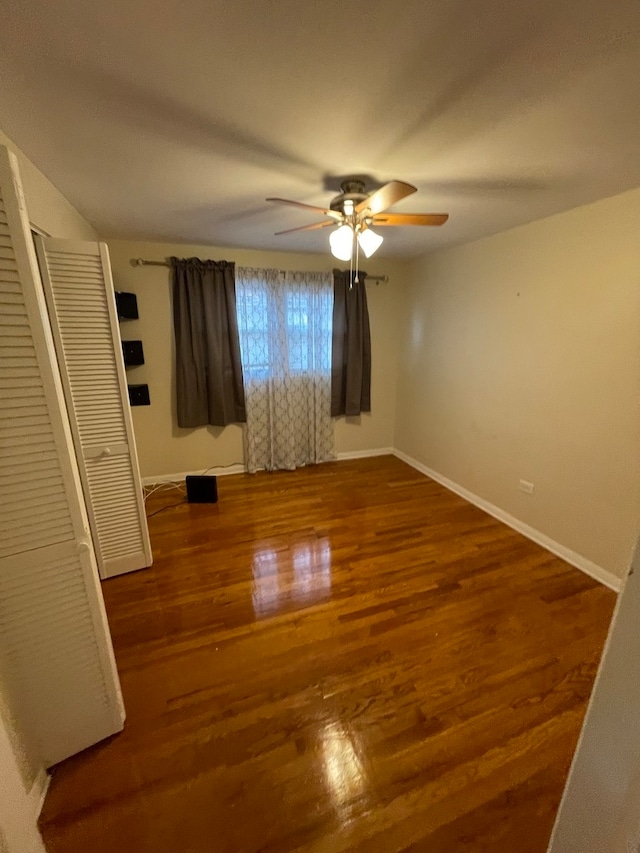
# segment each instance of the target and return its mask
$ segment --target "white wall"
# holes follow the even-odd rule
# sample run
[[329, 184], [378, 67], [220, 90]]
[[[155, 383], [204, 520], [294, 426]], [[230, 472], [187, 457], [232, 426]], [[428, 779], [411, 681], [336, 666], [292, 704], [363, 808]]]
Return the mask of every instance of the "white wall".
[[[225, 466], [243, 462], [242, 429], [235, 424], [225, 428], [203, 427], [193, 430], [179, 429], [175, 420], [173, 353], [173, 332], [171, 306], [170, 271], [162, 267], [131, 267], [131, 258], [141, 257], [151, 260], [163, 260], [169, 256], [210, 258], [233, 261], [240, 265], [298, 270], [332, 270], [336, 263], [329, 253], [321, 255], [281, 253], [204, 246], [108, 240], [116, 290], [134, 291], [138, 296], [139, 320], [121, 322], [122, 339], [142, 339], [146, 364], [128, 371], [130, 382], [149, 383], [151, 406], [132, 408], [142, 475], [147, 477], [201, 470], [211, 466]], [[377, 284], [371, 281], [367, 286], [372, 342], [372, 412], [356, 418], [337, 419], [335, 433], [336, 452], [341, 453], [365, 451], [391, 447], [393, 443], [399, 334], [399, 298], [405, 275], [405, 264], [387, 259], [370, 260], [365, 267], [370, 274], [389, 274], [390, 282]]]
[[[408, 276], [403, 311], [395, 443], [398, 449], [621, 579], [627, 571], [640, 522], [640, 189], [415, 261]], [[533, 496], [517, 490], [521, 478], [536, 484]]]
[[35, 817], [36, 806], [25, 787], [6, 728], [0, 720], [0, 852], [5, 853], [43, 853], [44, 849], [37, 827]]
[[640, 612], [640, 547], [634, 561], [634, 571], [630, 574], [619, 597], [581, 734], [557, 817], [548, 853], [637, 853], [640, 841], [640, 670], [637, 665], [640, 654], [640, 634], [638, 627]]
[[[40, 805], [40, 795], [44, 772], [33, 756], [33, 752], [19, 728], [19, 722], [12, 719], [10, 698], [0, 685], [0, 816], [5, 843], [11, 853], [28, 853], [42, 849], [36, 827], [37, 812]], [[95, 231], [44, 176], [0, 130], [0, 144], [5, 145], [17, 155], [29, 218], [32, 224], [51, 236], [81, 239], [96, 239]], [[4, 842], [0, 835], [0, 845]]]

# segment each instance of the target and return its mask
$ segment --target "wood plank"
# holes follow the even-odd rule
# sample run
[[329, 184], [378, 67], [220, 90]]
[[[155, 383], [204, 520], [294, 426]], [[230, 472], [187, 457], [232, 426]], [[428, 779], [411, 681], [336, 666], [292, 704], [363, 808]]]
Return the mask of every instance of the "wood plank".
[[163, 490], [151, 496], [147, 506], [155, 560], [151, 570], [110, 579], [104, 589], [128, 715], [124, 733], [56, 767], [41, 823], [50, 853], [118, 851], [122, 853], [207, 853], [381, 851], [452, 851], [544, 853], [614, 605], [615, 594], [393, 457], [378, 457], [283, 472], [219, 477], [219, 503], [189, 506], [179, 491]]

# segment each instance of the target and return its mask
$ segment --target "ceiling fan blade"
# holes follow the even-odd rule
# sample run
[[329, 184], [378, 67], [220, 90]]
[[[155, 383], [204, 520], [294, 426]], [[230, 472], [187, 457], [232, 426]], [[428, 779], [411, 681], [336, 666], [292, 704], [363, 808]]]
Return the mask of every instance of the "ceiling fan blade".
[[409, 184], [399, 181], [391, 181], [373, 193], [366, 199], [359, 203], [355, 208], [355, 212], [359, 213], [365, 210], [370, 210], [373, 215], [377, 214], [385, 210], [389, 207], [417, 191], [417, 188]]
[[303, 231], [313, 230], [322, 228], [331, 227], [335, 227], [336, 223], [335, 221], [323, 221], [311, 224], [297, 227], [277, 232], [275, 232], [275, 235], [279, 235]]
[[373, 217], [372, 225], [377, 226], [405, 226], [409, 225], [426, 226], [441, 226], [449, 219], [449, 214], [413, 214], [409, 213], [403, 214], [391, 214], [381, 214]]
[[340, 212], [291, 200], [274, 197], [271, 197], [264, 199], [268, 202], [272, 202], [290, 205], [306, 209], [329, 216], [336, 220], [341, 220], [342, 216]]

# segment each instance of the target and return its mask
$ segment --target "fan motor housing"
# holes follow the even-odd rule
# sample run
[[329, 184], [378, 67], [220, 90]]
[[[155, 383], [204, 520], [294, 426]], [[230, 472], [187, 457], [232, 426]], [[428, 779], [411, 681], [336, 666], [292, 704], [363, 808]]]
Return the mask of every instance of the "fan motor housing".
[[330, 203], [330, 209], [335, 210], [340, 212], [344, 212], [344, 203], [349, 200], [353, 201], [354, 207], [367, 198], [369, 194], [365, 190], [365, 185], [362, 180], [347, 180], [341, 183], [342, 193], [332, 199]]

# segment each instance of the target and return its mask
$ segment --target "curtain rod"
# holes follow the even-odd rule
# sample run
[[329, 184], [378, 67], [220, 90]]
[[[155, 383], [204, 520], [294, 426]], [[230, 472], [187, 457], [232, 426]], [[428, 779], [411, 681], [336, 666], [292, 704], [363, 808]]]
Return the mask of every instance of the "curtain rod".
[[[170, 267], [170, 264], [166, 261], [160, 261], [146, 260], [142, 258], [135, 258], [130, 261], [133, 266], [151, 266]], [[389, 281], [389, 275], [367, 275], [367, 280], [376, 281], [385, 283]]]

